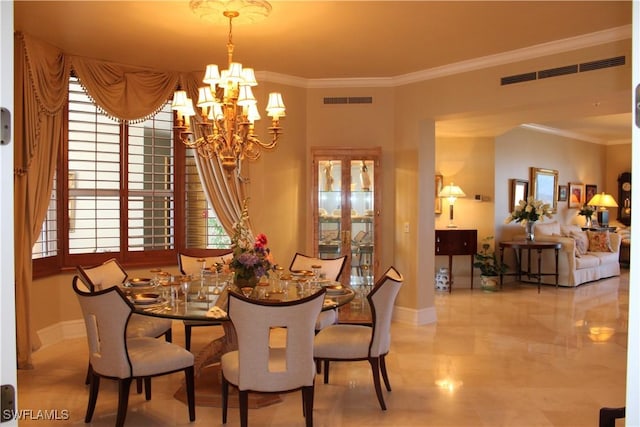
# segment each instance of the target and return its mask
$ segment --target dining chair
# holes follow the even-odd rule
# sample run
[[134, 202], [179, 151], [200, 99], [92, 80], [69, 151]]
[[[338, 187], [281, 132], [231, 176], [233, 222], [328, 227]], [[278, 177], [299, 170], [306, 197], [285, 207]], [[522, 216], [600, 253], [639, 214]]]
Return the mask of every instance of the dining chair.
[[[298, 300], [277, 302], [247, 298], [235, 292], [229, 292], [228, 314], [237, 334], [238, 349], [224, 354], [221, 359], [222, 377], [222, 423], [226, 423], [228, 406], [229, 384], [238, 388], [241, 426], [246, 427], [248, 423], [248, 392], [277, 393], [301, 390], [306, 427], [311, 427], [313, 423], [314, 382], [315, 374], [313, 355], [314, 320], [322, 308], [326, 290], [322, 289], [316, 293]], [[273, 330], [284, 331], [286, 337], [283, 348], [270, 340]]]
[[[202, 261], [198, 260], [205, 260], [205, 266], [210, 267], [216, 264], [229, 264], [233, 256], [233, 252], [229, 251], [229, 252], [219, 256], [200, 257], [188, 255], [183, 253], [178, 253], [178, 263], [181, 274], [195, 276], [201, 274], [202, 266]], [[183, 320], [185, 335], [185, 348], [190, 351], [191, 343], [192, 327], [215, 326], [220, 324], [219, 322], [188, 320]]]
[[367, 360], [371, 365], [375, 390], [382, 410], [386, 410], [380, 382], [381, 373], [387, 390], [391, 392], [391, 388], [387, 372], [385, 358], [389, 351], [391, 337], [390, 330], [393, 307], [396, 297], [403, 282], [403, 277], [394, 267], [390, 267], [376, 283], [367, 296], [372, 315], [372, 325], [341, 324], [331, 325], [318, 332], [314, 341], [314, 360], [324, 362], [324, 384], [329, 383], [329, 361], [350, 361]]
[[132, 315], [133, 307], [119, 288], [115, 286], [91, 292], [87, 292], [81, 289], [78, 282], [78, 276], [74, 276], [73, 287], [81, 307], [85, 324], [89, 350], [90, 364], [90, 376], [89, 399], [84, 423], [91, 422], [97, 400], [101, 377], [118, 380], [118, 406], [115, 426], [123, 426], [126, 417], [131, 383], [133, 379], [142, 379], [145, 384], [145, 400], [151, 400], [151, 377], [184, 371], [187, 391], [187, 401], [190, 421], [195, 421], [194, 370], [194, 355], [178, 345], [148, 337], [137, 336], [128, 338], [128, 324]]
[[[289, 270], [294, 271], [305, 270], [312, 271], [312, 266], [317, 265], [321, 266], [320, 272], [326, 279], [334, 281], [339, 281], [342, 272], [346, 261], [347, 255], [336, 258], [326, 258], [328, 259], [314, 257], [300, 253], [296, 253], [293, 258], [290, 265]], [[329, 325], [336, 323], [338, 319], [337, 310], [327, 310], [321, 312], [316, 321], [315, 330], [318, 331]]]
[[[89, 267], [77, 266], [77, 270], [80, 279], [84, 284], [89, 292], [95, 292], [107, 289], [121, 285], [125, 282], [128, 276], [121, 264], [115, 258], [111, 258], [100, 264]], [[139, 336], [157, 338], [164, 335], [166, 342], [172, 342], [172, 321], [168, 319], [156, 318], [133, 313], [127, 325], [127, 338]], [[88, 368], [85, 380], [85, 384], [89, 384], [90, 374], [90, 368]], [[139, 394], [142, 390], [142, 383], [138, 382], [137, 390]], [[74, 282], [78, 280], [74, 277]]]

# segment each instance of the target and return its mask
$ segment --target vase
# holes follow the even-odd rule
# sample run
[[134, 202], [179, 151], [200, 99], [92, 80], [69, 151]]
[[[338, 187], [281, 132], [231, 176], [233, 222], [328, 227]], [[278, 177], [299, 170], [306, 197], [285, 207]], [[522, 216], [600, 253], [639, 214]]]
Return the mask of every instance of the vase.
[[493, 292], [498, 290], [498, 276], [489, 276], [481, 275], [481, 286], [483, 290], [489, 292]]
[[258, 283], [259, 279], [257, 277], [253, 276], [248, 278], [245, 278], [237, 277], [237, 274], [234, 280], [234, 284], [240, 289], [244, 287], [248, 287], [255, 288]]
[[525, 239], [528, 241], [533, 241], [535, 240], [534, 231], [534, 222], [528, 221], [525, 225], [525, 231], [526, 235]]
[[591, 216], [585, 216], [585, 228], [592, 228], [592, 220]]

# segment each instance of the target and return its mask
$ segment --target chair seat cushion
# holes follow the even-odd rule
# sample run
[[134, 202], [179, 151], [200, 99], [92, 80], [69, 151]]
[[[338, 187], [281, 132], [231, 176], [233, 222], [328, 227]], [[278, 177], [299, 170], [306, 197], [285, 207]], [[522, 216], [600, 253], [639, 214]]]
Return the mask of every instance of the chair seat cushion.
[[[313, 363], [308, 364], [310, 368], [309, 372], [304, 374], [304, 378], [298, 378], [287, 373], [286, 358], [286, 348], [271, 347], [269, 350], [269, 371], [273, 374], [280, 372], [282, 373], [280, 382], [277, 375], [270, 375], [269, 381], [262, 382], [262, 386], [250, 389], [253, 391], [262, 392], [270, 392], [287, 390], [297, 388], [301, 384], [308, 385], [313, 385], [315, 374]], [[221, 365], [224, 376], [230, 384], [239, 385], [239, 355], [238, 351], [231, 351], [223, 355], [221, 359]]]
[[194, 357], [192, 353], [177, 345], [153, 338], [145, 337], [127, 339], [127, 348], [132, 367], [133, 376], [146, 376], [159, 374], [183, 369], [194, 364]]
[[151, 316], [142, 315], [133, 313], [130, 318], [127, 327], [126, 334], [127, 338], [142, 337], [150, 337], [155, 338], [162, 335], [171, 328], [172, 324], [171, 319], [156, 318]]
[[372, 334], [371, 326], [355, 325], [338, 324], [329, 326], [323, 329], [315, 336], [314, 343], [314, 358], [342, 359], [352, 359], [367, 358], [369, 355], [369, 346]]
[[323, 329], [330, 325], [337, 323], [337, 310], [328, 310], [326, 311], [322, 311], [319, 315], [316, 321], [315, 326], [315, 330], [318, 331]]

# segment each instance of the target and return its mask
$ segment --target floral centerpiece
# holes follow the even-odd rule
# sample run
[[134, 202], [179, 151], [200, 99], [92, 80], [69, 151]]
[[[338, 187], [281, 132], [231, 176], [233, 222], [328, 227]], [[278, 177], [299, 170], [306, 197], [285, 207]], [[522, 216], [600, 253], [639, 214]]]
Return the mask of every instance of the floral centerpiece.
[[267, 236], [261, 233], [257, 235], [254, 240], [248, 224], [249, 220], [247, 201], [245, 200], [240, 220], [232, 225], [233, 234], [231, 238], [231, 248], [233, 252], [233, 257], [230, 263], [230, 267], [235, 273], [236, 282], [243, 282], [242, 285], [255, 285], [263, 275], [267, 275], [272, 266], [273, 260], [271, 252], [267, 245]]
[[591, 227], [592, 225], [592, 216], [595, 211], [595, 209], [591, 206], [587, 205], [583, 205], [579, 212], [578, 213], [579, 216], [584, 216], [585, 218], [585, 226], [587, 227]]
[[533, 225], [538, 220], [543, 221], [545, 217], [551, 218], [552, 211], [550, 205], [539, 200], [534, 199], [532, 196], [529, 196], [526, 201], [521, 200], [513, 212], [512, 211], [505, 220], [505, 224], [515, 221], [517, 223], [521, 223], [522, 226], [526, 228], [527, 240], [534, 240]]

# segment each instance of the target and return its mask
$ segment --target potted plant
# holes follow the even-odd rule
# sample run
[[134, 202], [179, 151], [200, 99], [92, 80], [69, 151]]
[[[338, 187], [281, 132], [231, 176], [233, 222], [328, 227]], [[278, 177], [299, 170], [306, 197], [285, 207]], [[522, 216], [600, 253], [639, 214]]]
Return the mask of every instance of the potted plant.
[[474, 262], [473, 266], [480, 269], [481, 275], [481, 284], [483, 289], [492, 291], [497, 289], [498, 283], [498, 277], [507, 270], [507, 265], [499, 261], [494, 251], [493, 236], [483, 238], [480, 251], [474, 255]]

